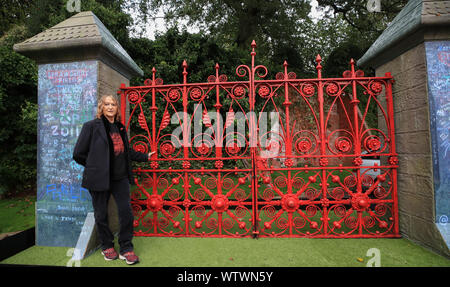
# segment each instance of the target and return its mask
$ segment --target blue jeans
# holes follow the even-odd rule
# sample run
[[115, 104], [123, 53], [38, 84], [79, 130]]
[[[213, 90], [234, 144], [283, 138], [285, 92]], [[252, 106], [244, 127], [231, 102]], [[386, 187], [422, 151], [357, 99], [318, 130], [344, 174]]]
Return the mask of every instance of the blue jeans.
[[104, 191], [89, 191], [91, 194], [95, 220], [98, 234], [102, 245], [102, 250], [114, 247], [114, 236], [109, 227], [108, 220], [108, 204], [111, 194], [114, 198], [117, 206], [120, 229], [118, 239], [121, 254], [133, 250], [132, 240], [133, 234], [133, 219], [134, 221], [130, 200], [130, 194], [128, 177], [117, 181], [112, 181], [110, 185], [110, 190]]

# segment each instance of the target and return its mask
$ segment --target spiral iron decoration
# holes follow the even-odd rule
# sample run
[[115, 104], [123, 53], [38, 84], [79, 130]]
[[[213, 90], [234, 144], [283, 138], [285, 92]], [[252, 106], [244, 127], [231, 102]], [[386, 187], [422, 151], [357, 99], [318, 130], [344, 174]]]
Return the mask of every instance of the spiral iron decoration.
[[[395, 150], [395, 130], [393, 116], [392, 77], [389, 73], [382, 77], [365, 77], [363, 71], [355, 69], [355, 60], [350, 60], [350, 69], [344, 72], [342, 78], [324, 78], [322, 74], [323, 64], [319, 54], [316, 58], [317, 78], [300, 80], [295, 73], [288, 70], [288, 63], [284, 62], [281, 72], [275, 73], [275, 79], [266, 79], [270, 73], [265, 66], [256, 64], [256, 42], [251, 43], [251, 64], [238, 65], [232, 78], [221, 73], [219, 63], [213, 67], [213, 71], [204, 83], [189, 83], [186, 60], [182, 65], [182, 84], [164, 84], [153, 68], [151, 77], [145, 80], [143, 86], [121, 86], [121, 105], [129, 105], [130, 115], [125, 114], [127, 106], [122, 106], [123, 122], [130, 134], [130, 147], [139, 152], [156, 151], [148, 163], [140, 164], [133, 169], [136, 185], [132, 187], [130, 195], [136, 236], [198, 237], [295, 237], [324, 238], [399, 237], [397, 186], [397, 172], [399, 158]], [[279, 127], [271, 129], [261, 129], [259, 119], [262, 112], [278, 112]], [[370, 127], [364, 123], [373, 104], [379, 111], [380, 127]], [[199, 106], [203, 108], [201, 114], [202, 131], [194, 130], [195, 119], [191, 113]], [[379, 158], [379, 162], [367, 165], [367, 158]]]

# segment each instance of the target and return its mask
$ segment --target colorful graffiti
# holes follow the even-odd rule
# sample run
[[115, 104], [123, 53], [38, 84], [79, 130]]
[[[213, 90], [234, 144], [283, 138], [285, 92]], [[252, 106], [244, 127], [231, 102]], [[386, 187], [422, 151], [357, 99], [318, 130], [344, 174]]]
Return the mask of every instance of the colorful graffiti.
[[425, 43], [427, 63], [428, 85], [428, 91], [430, 106], [430, 118], [432, 142], [435, 198], [436, 210], [436, 222], [441, 230], [446, 230], [443, 234], [447, 243], [450, 244], [450, 235], [448, 231], [448, 216], [450, 216], [450, 41], [434, 41]]
[[37, 233], [36, 244], [47, 246], [75, 246], [87, 213], [92, 211], [91, 198], [88, 190], [81, 187], [81, 176], [83, 168], [72, 160], [73, 147], [81, 130], [82, 124], [94, 117], [97, 98], [97, 64], [96, 60], [79, 62], [39, 65], [38, 96], [39, 107], [38, 120], [38, 141], [37, 216]]

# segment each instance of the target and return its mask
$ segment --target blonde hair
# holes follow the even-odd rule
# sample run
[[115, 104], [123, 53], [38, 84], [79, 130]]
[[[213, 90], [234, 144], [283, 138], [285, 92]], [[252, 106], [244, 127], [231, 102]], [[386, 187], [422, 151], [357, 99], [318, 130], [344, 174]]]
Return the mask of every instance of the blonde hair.
[[122, 121], [121, 120], [121, 115], [118, 101], [116, 97], [112, 95], [108, 94], [109, 95], [104, 95], [100, 98], [98, 102], [96, 118], [100, 119], [102, 117], [103, 113], [103, 109], [104, 103], [106, 98], [110, 97], [116, 105], [117, 107], [117, 112], [115, 116], [115, 120], [118, 122]]

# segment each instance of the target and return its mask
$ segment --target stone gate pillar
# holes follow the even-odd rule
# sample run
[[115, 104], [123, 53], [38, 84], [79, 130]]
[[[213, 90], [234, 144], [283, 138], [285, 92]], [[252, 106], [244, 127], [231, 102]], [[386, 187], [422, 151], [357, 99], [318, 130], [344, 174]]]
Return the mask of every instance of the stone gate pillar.
[[410, 0], [392, 22], [358, 62], [360, 66], [370, 66], [376, 69], [376, 76], [381, 76], [390, 71], [395, 81], [393, 89], [396, 147], [399, 155], [398, 182], [399, 217], [401, 234], [415, 242], [444, 255], [449, 257], [450, 236], [448, 218], [450, 214], [450, 14], [450, 1]]
[[[84, 122], [93, 119], [96, 113], [97, 99], [104, 94], [111, 94], [115, 95], [122, 82], [128, 85], [131, 77], [144, 74], [141, 70], [97, 17], [91, 11], [79, 13], [52, 27], [14, 46], [14, 50], [36, 61], [38, 65], [38, 134], [36, 226], [36, 245], [75, 247], [84, 223], [93, 225], [91, 197], [87, 189], [80, 187], [83, 168], [72, 160], [73, 149]], [[114, 210], [115, 202], [110, 200], [110, 210]], [[91, 221], [87, 220], [87, 214], [91, 214]], [[90, 233], [95, 234], [91, 228]]]

